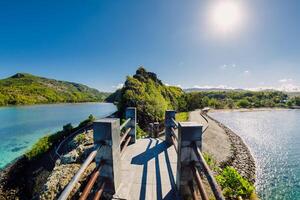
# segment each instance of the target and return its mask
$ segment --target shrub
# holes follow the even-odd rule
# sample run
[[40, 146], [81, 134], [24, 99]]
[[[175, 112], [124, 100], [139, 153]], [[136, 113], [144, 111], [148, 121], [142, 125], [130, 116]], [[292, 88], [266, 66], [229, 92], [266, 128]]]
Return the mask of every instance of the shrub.
[[232, 167], [226, 167], [216, 178], [217, 182], [220, 184], [223, 189], [223, 195], [229, 198], [237, 199], [238, 197], [249, 198], [254, 191], [255, 190], [254, 186], [250, 182], [245, 179]]
[[25, 155], [29, 160], [31, 160], [40, 156], [46, 152], [51, 148], [52, 144], [49, 138], [50, 138], [49, 135], [48, 135], [39, 139], [37, 143], [35, 143], [31, 149], [27, 152], [26, 151]]
[[175, 121], [181, 122], [188, 121], [189, 117], [189, 113], [187, 112], [179, 112], [181, 113], [176, 113], [175, 119], [177, 120]]
[[244, 99], [240, 100], [239, 100], [237, 104], [237, 106], [241, 108], [245, 108], [249, 107], [250, 104], [248, 100]]
[[74, 139], [77, 144], [78, 144], [82, 143], [85, 139], [86, 135], [83, 133], [79, 134], [74, 138]]
[[137, 139], [143, 138], [147, 136], [148, 134], [144, 131], [137, 125], [136, 124], [136, 129]]

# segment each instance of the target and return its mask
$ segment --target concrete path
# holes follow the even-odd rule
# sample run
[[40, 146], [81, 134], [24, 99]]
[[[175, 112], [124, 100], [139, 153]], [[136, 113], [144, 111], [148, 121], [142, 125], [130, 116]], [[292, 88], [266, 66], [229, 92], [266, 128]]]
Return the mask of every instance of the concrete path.
[[122, 158], [122, 182], [115, 196], [116, 198], [132, 200], [152, 200], [159, 199], [174, 200], [178, 199], [177, 195], [175, 181], [176, 183], [176, 175], [177, 155], [173, 146], [169, 146], [166, 142], [160, 139], [149, 138], [137, 140], [135, 144], [129, 146]]
[[[209, 124], [209, 128], [206, 131], [203, 136], [203, 151], [208, 153], [213, 156], [215, 160], [219, 163], [226, 160], [230, 157], [232, 153], [230, 147], [231, 149], [231, 143], [228, 136], [222, 128], [216, 123], [208, 118], [207, 118]], [[200, 114], [200, 110], [196, 110], [189, 113], [189, 121], [193, 121], [197, 122], [201, 124], [205, 127], [207, 126], [207, 122], [205, 120]]]

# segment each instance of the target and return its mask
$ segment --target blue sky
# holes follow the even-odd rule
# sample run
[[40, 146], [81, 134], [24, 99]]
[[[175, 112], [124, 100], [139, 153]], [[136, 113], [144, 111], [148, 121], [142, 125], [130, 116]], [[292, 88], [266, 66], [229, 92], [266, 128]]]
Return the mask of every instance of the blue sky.
[[41, 0], [16, 1], [0, 1], [0, 79], [18, 72], [26, 72], [46, 77], [83, 83], [104, 91], [114, 91], [115, 87], [124, 81], [126, 76], [134, 73], [138, 66], [143, 65], [149, 70], [157, 73], [164, 82], [173, 85], [179, 85], [184, 88], [196, 86], [217, 86], [239, 88], [258, 88], [262, 87], [287, 88], [299, 88], [300, 82], [300, 69], [299, 65], [300, 57], [300, 1], [262, 0], [237, 1], [242, 16], [238, 27], [233, 27], [226, 33], [213, 28], [211, 13], [218, 1], [214, 0], [199, 1], [195, 0], [184, 1], [178, 0], [144, 0], [128, 1], [114, 0], [106, 1], [90, 0], [86, 1], [68, 0], [53, 1]]

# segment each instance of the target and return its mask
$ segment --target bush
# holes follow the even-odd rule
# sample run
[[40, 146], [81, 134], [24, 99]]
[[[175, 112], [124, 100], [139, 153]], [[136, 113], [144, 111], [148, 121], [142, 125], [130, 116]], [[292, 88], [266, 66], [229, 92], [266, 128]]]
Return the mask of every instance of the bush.
[[52, 144], [49, 138], [50, 138], [49, 135], [48, 135], [39, 139], [37, 143], [35, 143], [31, 149], [27, 153], [26, 151], [25, 155], [29, 160], [31, 160], [40, 156], [46, 152], [51, 148]]
[[188, 121], [189, 117], [189, 113], [187, 112], [179, 112], [181, 113], [176, 113], [176, 114], [175, 118], [177, 122], [181, 122]]
[[78, 134], [74, 139], [77, 144], [79, 144], [83, 142], [86, 136], [84, 133], [80, 133], [82, 134]]
[[248, 100], [244, 99], [240, 100], [239, 100], [237, 104], [238, 107], [243, 108], [248, 108], [250, 104]]
[[241, 176], [233, 167], [226, 167], [216, 178], [217, 182], [220, 184], [223, 189], [223, 193], [225, 197], [236, 199], [239, 197], [248, 198], [253, 194], [255, 189], [253, 185], [254, 184], [252, 184]]
[[144, 131], [137, 125], [136, 124], [136, 129], [137, 139], [143, 138], [149, 135]]

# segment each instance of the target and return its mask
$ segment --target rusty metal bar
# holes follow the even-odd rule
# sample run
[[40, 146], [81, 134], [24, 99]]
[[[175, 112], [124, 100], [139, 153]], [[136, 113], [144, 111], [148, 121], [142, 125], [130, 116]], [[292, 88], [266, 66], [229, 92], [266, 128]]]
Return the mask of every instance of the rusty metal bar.
[[124, 134], [123, 133], [122, 137], [120, 141], [120, 146], [122, 144], [128, 134], [131, 130], [131, 128], [128, 128]]
[[[196, 192], [193, 187], [193, 181], [190, 181], [188, 184], [192, 195], [192, 199], [194, 200], [198, 200], [198, 198]], [[201, 200], [203, 200], [202, 198]]]
[[171, 137], [172, 142], [176, 152], [178, 153], [178, 152], [175, 140], [173, 134]]
[[86, 200], [88, 197], [91, 190], [100, 174], [100, 171], [104, 163], [102, 162], [101, 162], [99, 167], [95, 170], [86, 186], [84, 189], [83, 193], [81, 195], [79, 200]]
[[101, 197], [104, 190], [105, 184], [105, 182], [103, 182], [100, 188], [96, 193], [94, 197], [94, 200], [100, 200]]
[[175, 130], [172, 126], [171, 129], [172, 133], [172, 137], [173, 135], [176, 140], [177, 141], [178, 141], [178, 137], [176, 135]]
[[122, 130], [127, 124], [131, 119], [132, 118], [128, 118], [120, 127], [120, 130]]
[[209, 199], [204, 188], [204, 185], [201, 179], [199, 172], [196, 167], [194, 163], [193, 163], [191, 167], [192, 167], [192, 169], [194, 176], [195, 179], [199, 190], [201, 196], [201, 200], [209, 200]]
[[213, 175], [202, 154], [200, 150], [194, 142], [193, 147], [193, 149], [197, 158], [202, 166], [204, 173], [213, 192], [216, 199], [219, 200], [225, 200], [225, 199], [222, 194], [222, 192]]
[[68, 199], [69, 196], [71, 192], [75, 186], [78, 181], [80, 180], [81, 176], [96, 156], [97, 152], [101, 147], [100, 147], [96, 150], [92, 151], [88, 157], [77, 172], [73, 177], [67, 186], [63, 191], [58, 199], [59, 200], [64, 200]]
[[209, 125], [207, 125], [203, 131], [202, 133], [204, 134], [205, 132], [209, 127]]
[[175, 128], [178, 128], [178, 122], [176, 122], [176, 121], [173, 117], [172, 120], [175, 126]]
[[121, 153], [121, 157], [125, 151], [126, 150], [129, 143], [131, 139], [131, 136], [129, 136], [126, 141], [122, 149], [120, 155]]

